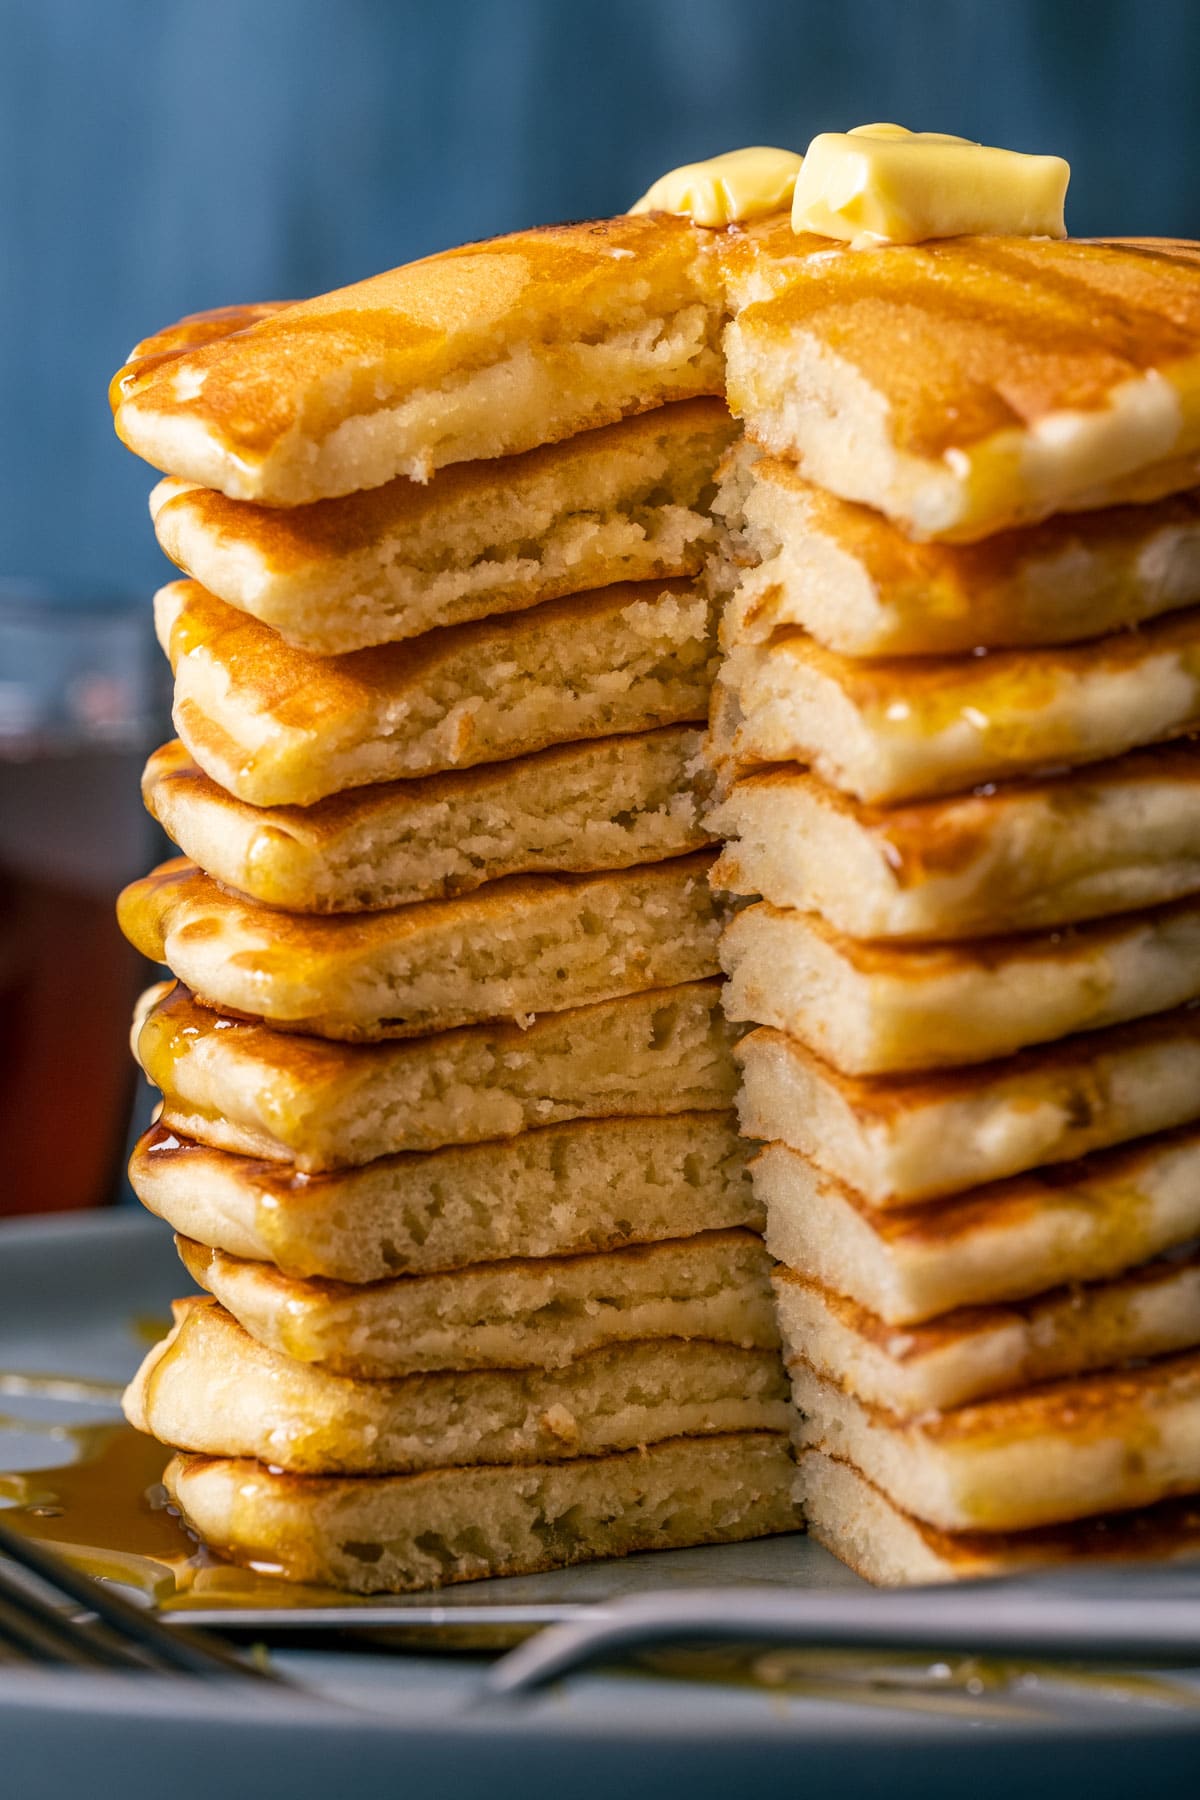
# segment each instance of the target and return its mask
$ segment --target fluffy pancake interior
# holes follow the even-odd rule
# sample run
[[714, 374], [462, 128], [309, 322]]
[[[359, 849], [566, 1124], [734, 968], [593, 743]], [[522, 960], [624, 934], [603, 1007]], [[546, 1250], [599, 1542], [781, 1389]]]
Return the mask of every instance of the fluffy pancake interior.
[[139, 1140], [129, 1169], [139, 1199], [184, 1236], [248, 1259], [272, 1262], [287, 1274], [360, 1282], [454, 1268], [512, 1257], [568, 1255], [740, 1226], [761, 1230], [764, 1221], [745, 1168], [748, 1147], [739, 1140], [733, 1113], [713, 1110], [660, 1117], [581, 1120], [521, 1133], [506, 1141], [400, 1155], [321, 1177], [177, 1138], [159, 1125]]
[[476, 1026], [407, 1041], [366, 1045], [336, 1044], [221, 1018], [175, 985], [150, 989], [140, 1003], [134, 1030], [135, 1052], [148, 1077], [163, 1091], [162, 1124], [204, 1143], [297, 1166], [304, 1173], [363, 1164], [393, 1153], [510, 1137], [521, 1131], [574, 1118], [670, 1114], [731, 1105], [736, 1084], [729, 1028], [724, 1024], [716, 981], [689, 984], [541, 1017], [525, 1030], [513, 1025]]
[[221, 1456], [247, 1456], [294, 1473], [316, 1475], [401, 1473], [457, 1465], [526, 1463], [604, 1454], [675, 1437], [744, 1430], [788, 1430], [787, 1386], [775, 1353], [701, 1341], [665, 1340], [617, 1345], [582, 1358], [559, 1370], [453, 1372], [365, 1382], [305, 1365], [258, 1344], [227, 1313], [209, 1301], [178, 1302], [173, 1332], [149, 1353], [125, 1397], [125, 1414], [136, 1427], [179, 1449]]
[[699, 574], [713, 530], [709, 511], [716, 461], [737, 429], [722, 401], [710, 398], [669, 406], [516, 458], [449, 467], [423, 488], [403, 478], [373, 490], [286, 511], [228, 499], [210, 489], [167, 479], [155, 491], [150, 504], [160, 544], [179, 566], [217, 596], [276, 628], [290, 643], [319, 654], [333, 654], [417, 636], [431, 629], [523, 609], [562, 595], [620, 582]]
[[771, 1348], [778, 1339], [768, 1277], [770, 1261], [756, 1233], [728, 1231], [590, 1255], [509, 1261], [364, 1285], [295, 1280], [266, 1264], [248, 1262], [185, 1240], [177, 1240], [186, 1268], [258, 1341], [300, 1360], [342, 1373], [379, 1378], [442, 1369], [558, 1367], [605, 1345], [660, 1337], [701, 1338], [751, 1348]]

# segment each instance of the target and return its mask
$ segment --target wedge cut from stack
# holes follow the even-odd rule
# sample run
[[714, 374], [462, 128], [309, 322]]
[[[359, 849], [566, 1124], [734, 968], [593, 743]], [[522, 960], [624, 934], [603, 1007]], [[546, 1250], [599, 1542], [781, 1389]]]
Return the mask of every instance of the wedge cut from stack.
[[156, 600], [158, 635], [174, 669], [177, 734], [145, 771], [146, 802], [186, 853], [126, 890], [120, 912], [128, 936], [177, 978], [144, 998], [134, 1048], [164, 1102], [131, 1163], [136, 1191], [176, 1229], [185, 1268], [209, 1297], [188, 1301], [128, 1392], [128, 1417], [179, 1451], [165, 1480], [185, 1519], [212, 1549], [257, 1568], [366, 1593], [552, 1567], [583, 1558], [762, 1535], [794, 1524], [787, 1400], [761, 1225], [735, 1124], [733, 1033], [720, 1011], [716, 943], [724, 909], [711, 890], [698, 756], [715, 662], [711, 604], [703, 584], [715, 466], [736, 430], [721, 402], [714, 267], [690, 224], [660, 218], [532, 233], [436, 258], [301, 306], [191, 321], [143, 345], [114, 387], [120, 434], [166, 473], [151, 501], [159, 539], [184, 572]]
[[721, 946], [730, 1018], [757, 1026], [741, 1044], [743, 1130], [766, 1143], [754, 1162], [798, 1417], [798, 1497], [813, 1533], [867, 1577], [882, 1582], [954, 1578], [1079, 1557], [1176, 1554], [1200, 1544], [1200, 1038], [1200, 812], [1193, 741], [1200, 718], [1200, 560], [1194, 399], [1200, 379], [1200, 263], [1194, 248], [970, 238], [865, 252], [839, 246], [767, 273], [739, 251], [742, 305], [727, 335], [729, 397], [749, 440], [728, 458], [717, 509], [728, 525], [716, 583], [728, 594], [708, 747], [723, 786], [709, 823], [726, 840], [715, 885], [756, 900], [729, 922]]

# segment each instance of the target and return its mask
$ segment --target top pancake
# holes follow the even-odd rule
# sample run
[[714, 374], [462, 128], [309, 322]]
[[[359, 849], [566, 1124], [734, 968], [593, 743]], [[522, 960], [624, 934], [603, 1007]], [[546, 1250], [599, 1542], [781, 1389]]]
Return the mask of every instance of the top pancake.
[[793, 253], [776, 283], [761, 271], [742, 291], [772, 294], [743, 308], [726, 334], [728, 394], [754, 439], [774, 454], [796, 459], [810, 481], [884, 512], [914, 536], [969, 541], [1061, 511], [1148, 500], [1195, 485], [1200, 467], [1200, 247], [1168, 240], [1111, 242], [967, 237], [860, 251], [826, 243], [820, 254]]
[[380, 485], [400, 474], [422, 481], [444, 464], [520, 452], [676, 399], [721, 392], [716, 262], [702, 254], [704, 235], [683, 218], [657, 214], [538, 229], [456, 248], [263, 317], [197, 347], [186, 344], [170, 359], [170, 332], [142, 346], [112, 385], [116, 428], [124, 443], [157, 467], [239, 498], [291, 505]]

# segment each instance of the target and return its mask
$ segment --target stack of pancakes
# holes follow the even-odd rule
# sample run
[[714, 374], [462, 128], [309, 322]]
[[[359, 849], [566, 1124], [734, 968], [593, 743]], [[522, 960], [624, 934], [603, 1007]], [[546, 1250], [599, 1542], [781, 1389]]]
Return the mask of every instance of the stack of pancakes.
[[144, 781], [148, 806], [184, 852], [122, 896], [125, 932], [177, 978], [143, 1000], [135, 1052], [164, 1101], [130, 1171], [141, 1199], [176, 1228], [185, 1265], [207, 1295], [187, 1302], [129, 1390], [129, 1417], [180, 1451], [165, 1480], [184, 1517], [209, 1544], [241, 1562], [366, 1593], [555, 1566], [587, 1557], [761, 1535], [793, 1524], [787, 1405], [760, 1221], [731, 1107], [737, 1076], [717, 981], [720, 918], [695, 771], [717, 652], [704, 582], [714, 469], [735, 431], [722, 401], [716, 274], [694, 227], [662, 216], [532, 233], [438, 257], [309, 303], [205, 315], [141, 344], [114, 387], [120, 435], [166, 473], [151, 503], [160, 542], [186, 575], [157, 596], [158, 634], [174, 668], [176, 741], [153, 756]]
[[788, 264], [750, 266], [727, 341], [729, 397], [753, 441], [730, 456], [718, 505], [728, 523], [724, 651], [709, 742], [724, 785], [713, 823], [728, 842], [713, 880], [758, 902], [737, 913], [722, 941], [729, 1016], [758, 1026], [741, 1044], [744, 1130], [767, 1144], [754, 1162], [800, 1425], [798, 1493], [812, 1531], [871, 1579], [893, 1581], [986, 1573], [1062, 1556], [1171, 1552], [1200, 1540], [1200, 1322], [1200, 748], [1200, 438], [1200, 251], [1184, 246], [971, 239], [869, 252], [795, 239]]

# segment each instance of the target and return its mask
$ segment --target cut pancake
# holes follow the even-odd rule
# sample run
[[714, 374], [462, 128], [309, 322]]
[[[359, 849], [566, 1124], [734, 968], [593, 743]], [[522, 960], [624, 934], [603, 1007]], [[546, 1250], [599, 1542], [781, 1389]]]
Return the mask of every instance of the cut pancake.
[[348, 788], [499, 761], [555, 744], [621, 734], [704, 717], [714, 661], [708, 602], [689, 582], [622, 584], [537, 607], [512, 618], [485, 620], [335, 659], [319, 658], [288, 646], [271, 630], [186, 581], [171, 583], [155, 597], [156, 630], [175, 672], [175, 728], [199, 766], [230, 793], [257, 806], [307, 805]]
[[183, 1239], [177, 1240], [187, 1273], [218, 1300], [255, 1339], [273, 1349], [342, 1374], [386, 1377], [437, 1370], [557, 1368], [604, 1346], [652, 1338], [698, 1338], [750, 1348], [769, 1348], [779, 1343], [769, 1280], [770, 1259], [756, 1233], [727, 1231], [570, 1258], [522, 1259], [360, 1285], [290, 1278], [266, 1263], [249, 1262]]
[[1158, 1359], [1135, 1368], [1069, 1378], [946, 1412], [906, 1416], [863, 1405], [797, 1362], [791, 1369], [794, 1402], [800, 1412], [797, 1448], [812, 1446], [853, 1464], [898, 1507], [945, 1531], [1021, 1531], [1108, 1512], [1146, 1506], [1200, 1489], [1200, 1353], [1194, 1351]]
[[163, 1476], [172, 1500], [203, 1541], [225, 1557], [286, 1578], [364, 1593], [407, 1591], [485, 1577], [534, 1572], [603, 1557], [760, 1537], [794, 1530], [798, 1521], [790, 1494], [795, 1472], [785, 1433], [754, 1432], [680, 1438], [613, 1455], [526, 1466], [437, 1470], [411, 1476], [324, 1478], [278, 1474], [251, 1460], [176, 1456]]
[[740, 311], [725, 336], [729, 402], [757, 442], [776, 455], [798, 460], [809, 479], [845, 498], [861, 501], [897, 520], [914, 536], [971, 540], [1059, 512], [1148, 500], [1195, 484], [1200, 446], [1200, 255], [1195, 246], [1166, 240], [1111, 243], [967, 237], [879, 251], [825, 245], [823, 255], [793, 258], [778, 293]]
[[731, 1031], [723, 1022], [716, 980], [633, 996], [539, 1019], [525, 1031], [513, 1025], [476, 1026], [400, 1043], [345, 1045], [281, 1033], [263, 1025], [228, 1020], [197, 1004], [182, 986], [163, 984], [144, 994], [134, 1021], [134, 1051], [149, 1079], [163, 1091], [162, 1122], [168, 1129], [218, 1147], [295, 1165], [307, 1173], [367, 1163], [386, 1155], [510, 1137], [529, 1128], [585, 1117], [656, 1116], [729, 1106], [736, 1086]]
[[294, 1276], [365, 1282], [510, 1258], [575, 1254], [741, 1226], [761, 1231], [764, 1220], [745, 1169], [748, 1147], [740, 1140], [731, 1110], [570, 1122], [522, 1133], [507, 1140], [387, 1157], [359, 1168], [309, 1176], [287, 1166], [217, 1150], [154, 1127], [135, 1146], [129, 1177], [141, 1203], [185, 1236], [250, 1260], [268, 1261]]
[[1018, 1534], [940, 1532], [898, 1508], [849, 1463], [819, 1450], [805, 1449], [797, 1456], [796, 1497], [810, 1534], [863, 1578], [880, 1586], [930, 1583], [1018, 1574], [1046, 1565], [1070, 1566], [1194, 1557], [1200, 1550], [1200, 1505], [1190, 1500], [1169, 1501], [1151, 1507]]
[[704, 235], [683, 218], [659, 214], [543, 228], [453, 249], [294, 306], [168, 359], [162, 333], [147, 361], [134, 356], [112, 385], [117, 434], [136, 453], [168, 472], [240, 498], [291, 505], [381, 485], [399, 474], [422, 482], [443, 464], [508, 456], [673, 400], [721, 392], [720, 312], [715, 261], [703, 254]]
[[185, 852], [213, 877], [263, 903], [307, 914], [385, 909], [472, 891], [489, 881], [521, 873], [616, 869], [684, 854], [703, 845], [707, 835], [699, 816], [703, 781], [696, 771], [701, 733], [684, 725], [654, 731], [556, 747], [513, 761], [349, 791], [307, 807], [256, 808], [233, 797], [200, 770], [177, 740], [154, 752], [143, 776], [143, 796], [150, 811]]
[[194, 1299], [175, 1303], [175, 1328], [147, 1356], [124, 1398], [125, 1415], [136, 1428], [175, 1448], [217, 1456], [249, 1457], [293, 1473], [363, 1475], [402, 1473], [458, 1465], [531, 1463], [626, 1450], [674, 1437], [757, 1430], [788, 1431], [787, 1387], [776, 1353], [702, 1341], [663, 1340], [618, 1345], [595, 1352], [559, 1370], [446, 1372], [367, 1382], [314, 1368], [260, 1345], [214, 1302]]
[[947, 1408], [1048, 1380], [1195, 1347], [1200, 1341], [1200, 1250], [1183, 1257], [1146, 1264], [1111, 1280], [1084, 1286], [1061, 1287], [1024, 1303], [960, 1309], [923, 1325], [897, 1328], [853, 1301], [792, 1270], [779, 1266], [772, 1276], [785, 1355], [808, 1361], [819, 1375], [866, 1404], [908, 1414]]
[[1142, 629], [1039, 652], [999, 651], [977, 657], [904, 659], [868, 662], [838, 656], [804, 634], [785, 631], [766, 644], [743, 643], [728, 656], [720, 672], [710, 745], [713, 760], [729, 779], [762, 763], [808, 762], [825, 780], [864, 801], [881, 803], [921, 798], [1065, 766], [1085, 764], [1187, 734], [1200, 726], [1200, 609], [1194, 608], [1151, 623]]
[[533, 1017], [715, 975], [721, 912], [706, 879], [712, 853], [704, 851], [663, 863], [598, 875], [516, 875], [461, 898], [423, 903], [391, 911], [319, 919], [281, 912], [228, 893], [184, 858], [175, 859], [124, 890], [117, 911], [124, 934], [148, 960], [167, 964], [205, 1004], [287, 1029], [347, 1041], [410, 1037], [500, 1018], [526, 1024]]
[[884, 1074], [936, 1069], [997, 1058], [1022, 1048], [1176, 1007], [1200, 997], [1200, 901], [1193, 898], [1060, 931], [931, 946], [870, 943], [840, 935], [815, 914], [798, 913], [762, 903], [736, 914], [721, 938], [720, 959], [729, 979], [723, 994], [727, 1015], [783, 1030], [848, 1074]]
[[1177, 747], [1145, 750], [1050, 779], [887, 809], [856, 803], [800, 768], [782, 766], [737, 782], [706, 822], [727, 843], [712, 876], [714, 885], [742, 894], [759, 894], [777, 906], [819, 912], [850, 937], [885, 939], [958, 938], [1049, 927], [1159, 904], [1200, 891], [1200, 750], [1191, 742]]
[[794, 1151], [776, 1143], [760, 1151], [751, 1166], [756, 1195], [767, 1212], [767, 1245], [782, 1262], [877, 1314], [889, 1326], [917, 1324], [958, 1308], [1029, 1298], [1066, 1284], [1108, 1280], [1151, 1258], [1200, 1239], [1200, 1134], [1193, 1130], [1147, 1140], [1076, 1163], [971, 1190], [937, 1204], [880, 1212]]
[[1200, 492], [1194, 491], [1149, 505], [1062, 516], [1025, 530], [1002, 533], [973, 546], [914, 542], [885, 516], [807, 483], [792, 464], [757, 455], [749, 443], [730, 454], [714, 509], [733, 533], [719, 583], [734, 592], [722, 619], [722, 639], [730, 648], [743, 641], [765, 641], [780, 627], [799, 627], [832, 650], [850, 657], [890, 657], [964, 653], [987, 647], [1051, 645], [1093, 638], [1200, 602]]
[[423, 488], [402, 477], [374, 490], [287, 511], [228, 499], [218, 492], [167, 478], [155, 490], [150, 503], [159, 543], [172, 560], [217, 596], [263, 621], [302, 649], [326, 655], [409, 638], [438, 627], [514, 612], [563, 595], [617, 583], [700, 573], [712, 533], [709, 511], [716, 462], [737, 429], [722, 401], [714, 397], [671, 406], [513, 458], [457, 465]]
[[760, 1028], [742, 1041], [736, 1053], [744, 1076], [739, 1108], [743, 1130], [751, 1138], [784, 1141], [815, 1161], [878, 1208], [940, 1197], [1046, 1164], [1054, 1164], [1200, 1119], [1200, 1011], [1190, 1008], [1106, 1031], [1085, 1034], [995, 1063], [962, 1070], [897, 1078], [846, 1077], [778, 1031]]

